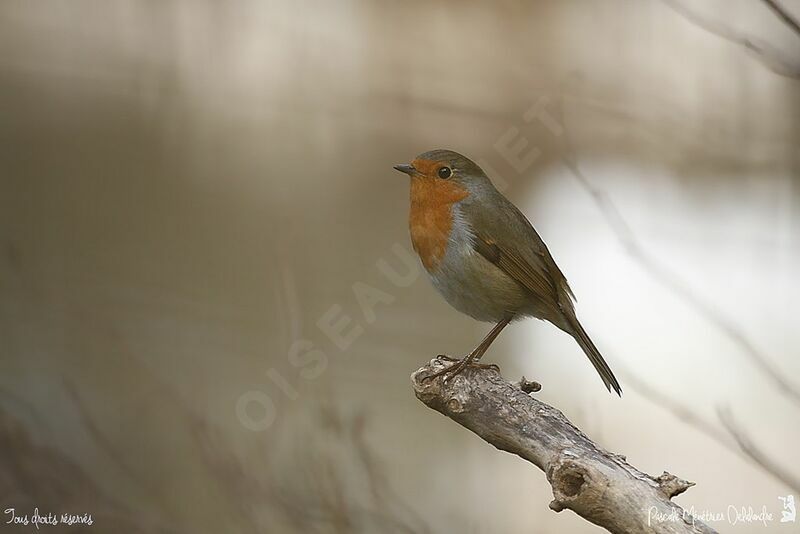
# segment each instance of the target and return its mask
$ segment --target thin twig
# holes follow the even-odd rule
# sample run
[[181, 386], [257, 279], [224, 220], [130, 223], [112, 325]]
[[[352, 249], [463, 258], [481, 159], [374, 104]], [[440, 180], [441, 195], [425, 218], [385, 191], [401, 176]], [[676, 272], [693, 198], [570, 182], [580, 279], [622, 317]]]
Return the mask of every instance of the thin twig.
[[[800, 389], [785, 379], [783, 374], [771, 364], [765, 355], [761, 353], [739, 327], [717, 307], [699, 297], [687, 282], [646, 253], [632, 229], [608, 193], [597, 187], [583, 173], [574, 157], [569, 135], [569, 128], [564, 127], [564, 163], [595, 203], [615, 236], [629, 255], [641, 264], [656, 281], [682, 299], [739, 346], [761, 371], [790, 399], [800, 405]], [[626, 373], [625, 382], [642, 395], [729, 450], [756, 463], [763, 470], [800, 494], [799, 482], [765, 454], [752, 447], [742, 446], [750, 441], [743, 441], [744, 433], [740, 431], [734, 433], [723, 418], [723, 424], [737, 443], [733, 445], [728, 436], [706, 421], [695, 411], [644, 383], [634, 373]], [[566, 124], [566, 116], [562, 99], [561, 114], [562, 125]]]
[[752, 453], [753, 448], [744, 446], [743, 443], [751, 443], [744, 432], [735, 427], [736, 432], [732, 431], [731, 418], [725, 419], [720, 413], [720, 419], [726, 431], [721, 430], [715, 423], [701, 416], [699, 411], [688, 407], [678, 400], [656, 389], [643, 381], [636, 375], [619, 368], [617, 363], [618, 372], [624, 380], [626, 387], [638, 393], [657, 406], [673, 415], [677, 419], [703, 434], [718, 444], [746, 461], [752, 462], [763, 471], [794, 491], [800, 494], [800, 485], [797, 480], [783, 468], [765, 454], [758, 451], [756, 455]]
[[782, 53], [762, 39], [750, 36], [732, 29], [716, 21], [711, 20], [690, 9], [683, 3], [677, 0], [659, 0], [693, 24], [704, 30], [730, 42], [743, 47], [752, 53], [765, 65], [776, 74], [795, 79], [800, 79], [800, 64], [795, 60], [787, 60]]
[[784, 7], [774, 0], [762, 0], [776, 15], [800, 37], [800, 24]]
[[741, 328], [717, 306], [702, 298], [690, 284], [646, 252], [627, 221], [609, 194], [595, 185], [585, 174], [578, 163], [570, 136], [570, 129], [567, 125], [567, 117], [565, 101], [562, 97], [559, 110], [563, 133], [561, 137], [563, 144], [563, 163], [594, 202], [614, 235], [627, 253], [645, 269], [655, 281], [680, 298], [699, 313], [705, 319], [737, 345], [762, 373], [776, 385], [777, 389], [800, 406], [800, 388], [787, 380], [784, 376], [743, 332]]
[[157, 495], [157, 487], [141, 476], [140, 472], [133, 468], [122, 454], [102, 431], [91, 416], [89, 409], [72, 382], [65, 377], [61, 381], [67, 395], [73, 403], [83, 426], [98, 448], [105, 452], [108, 457], [113, 461], [126, 476], [148, 495]]
[[626, 388], [636, 392], [650, 402], [668, 412], [678, 420], [688, 425], [731, 452], [741, 456], [740, 451], [733, 442], [730, 436], [712, 422], [701, 416], [700, 411], [694, 408], [690, 408], [683, 403], [667, 394], [653, 387], [644, 381], [637, 375], [626, 370], [617, 363], [615, 368], [623, 379]]
[[644, 250], [627, 222], [609, 195], [604, 191], [598, 188], [587, 178], [568, 150], [564, 157], [564, 163], [580, 184], [589, 194], [598, 207], [609, 226], [628, 254], [635, 260], [661, 285], [678, 296], [693, 308], [707, 321], [738, 345], [757, 367], [762, 372], [776, 385], [779, 390], [796, 403], [800, 405], [800, 389], [785, 379], [784, 374], [773, 366], [766, 356], [759, 351], [751, 340], [743, 333], [741, 328], [719, 308], [701, 297], [695, 289], [678, 275], [656, 260]]
[[736, 442], [741, 452], [766, 471], [770, 473], [777, 478], [794, 492], [800, 494], [800, 480], [787, 472], [784, 468], [779, 465], [753, 443], [748, 434], [740, 428], [732, 414], [729, 407], [719, 407], [717, 411], [720, 421]]

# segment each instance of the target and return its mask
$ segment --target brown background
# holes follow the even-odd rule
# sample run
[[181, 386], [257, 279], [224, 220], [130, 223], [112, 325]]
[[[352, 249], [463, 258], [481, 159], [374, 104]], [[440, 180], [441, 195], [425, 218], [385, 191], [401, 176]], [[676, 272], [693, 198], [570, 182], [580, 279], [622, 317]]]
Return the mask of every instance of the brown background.
[[[767, 58], [711, 33], [661, 1], [480, 2], [40, 1], [5, 0], [0, 7], [0, 309], [1, 507], [95, 514], [92, 532], [596, 532], [575, 515], [548, 511], [549, 489], [541, 472], [495, 449], [419, 404], [409, 388], [409, 373], [438, 352], [465, 353], [488, 328], [450, 310], [421, 275], [407, 288], [393, 286], [375, 265], [381, 257], [401, 269], [391, 246], [410, 247], [406, 226], [408, 183], [390, 167], [430, 148], [450, 147], [484, 162], [542, 234], [578, 296], [578, 313], [626, 388], [621, 400], [608, 395], [575, 344], [551, 326], [533, 320], [510, 327], [486, 356], [512, 378], [524, 374], [545, 384], [540, 398], [557, 406], [592, 437], [651, 474], [666, 470], [699, 483], [677, 501], [688, 508], [726, 513], [729, 505], [767, 507], [777, 520], [769, 525], [713, 523], [723, 531], [789, 533], [794, 526], [776, 524], [788, 486], [741, 456], [717, 415], [723, 407], [785, 473], [796, 477], [800, 409], [754, 361], [746, 342], [795, 388], [800, 388], [800, 334], [795, 303], [800, 297], [800, 82], [774, 65], [800, 62], [800, 39], [759, 1], [686, 2], [702, 18], [769, 43]], [[235, 407], [252, 390], [275, 404], [275, 421], [265, 432], [248, 431]], [[342, 351], [316, 325], [334, 305], [364, 332]], [[496, 146], [512, 127], [541, 155], [519, 173]], [[291, 346], [305, 339], [327, 357], [327, 367], [311, 379], [288, 360]], [[368, 323], [351, 289], [358, 282], [379, 288], [394, 298]], [[538, 102], [556, 119], [561, 133], [522, 115]], [[701, 422], [693, 425], [659, 404], [657, 394], [668, 395]], [[575, 160], [597, 196], [563, 162]], [[620, 215], [638, 244], [633, 256], [628, 247]], [[799, 17], [800, 3], [783, 1]]]

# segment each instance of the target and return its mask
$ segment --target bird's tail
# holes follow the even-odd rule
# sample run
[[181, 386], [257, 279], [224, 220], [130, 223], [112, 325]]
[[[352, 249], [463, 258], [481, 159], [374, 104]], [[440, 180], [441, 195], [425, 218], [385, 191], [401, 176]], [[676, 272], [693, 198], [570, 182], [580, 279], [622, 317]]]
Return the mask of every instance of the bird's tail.
[[608, 365], [576, 317], [567, 317], [569, 324], [572, 328], [570, 333], [580, 346], [597, 371], [609, 391], [615, 391], [620, 397], [622, 391], [621, 386]]

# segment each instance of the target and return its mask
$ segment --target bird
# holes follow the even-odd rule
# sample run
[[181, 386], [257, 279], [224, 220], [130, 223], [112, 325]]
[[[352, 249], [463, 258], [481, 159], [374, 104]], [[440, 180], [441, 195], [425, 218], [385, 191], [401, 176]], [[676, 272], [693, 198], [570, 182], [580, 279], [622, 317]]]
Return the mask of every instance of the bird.
[[622, 389], [611, 369], [577, 318], [574, 305], [575, 296], [543, 240], [523, 213], [496, 188], [482, 169], [469, 158], [451, 150], [436, 149], [418, 155], [410, 164], [397, 164], [394, 169], [410, 176], [409, 231], [413, 247], [436, 289], [453, 308], [481, 322], [492, 322], [494, 326], [471, 352], [459, 359], [440, 355], [453, 363], [428, 378], [444, 375], [446, 381], [470, 366], [498, 368], [478, 362], [503, 329], [513, 321], [530, 317], [548, 321], [574, 338], [600, 376], [607, 389], [621, 396]]

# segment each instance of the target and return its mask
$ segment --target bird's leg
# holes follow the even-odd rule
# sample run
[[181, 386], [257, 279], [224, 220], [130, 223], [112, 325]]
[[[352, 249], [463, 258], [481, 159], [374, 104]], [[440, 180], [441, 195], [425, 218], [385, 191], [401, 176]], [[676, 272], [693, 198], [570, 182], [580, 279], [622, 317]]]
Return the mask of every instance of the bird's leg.
[[509, 316], [496, 324], [484, 338], [481, 342], [467, 357], [471, 361], [467, 363], [479, 360], [483, 356], [490, 346], [500, 333], [512, 320], [513, 316]]
[[461, 372], [465, 368], [470, 365], [482, 368], [492, 368], [499, 371], [499, 367], [494, 364], [481, 364], [477, 362], [484, 354], [503, 329], [509, 324], [513, 317], [510, 316], [500, 321], [492, 328], [478, 345], [466, 356], [460, 360], [456, 360], [448, 356], [443, 358], [455, 363], [425, 378], [426, 380], [435, 378], [435, 377], [447, 374], [451, 377], [456, 375]]

